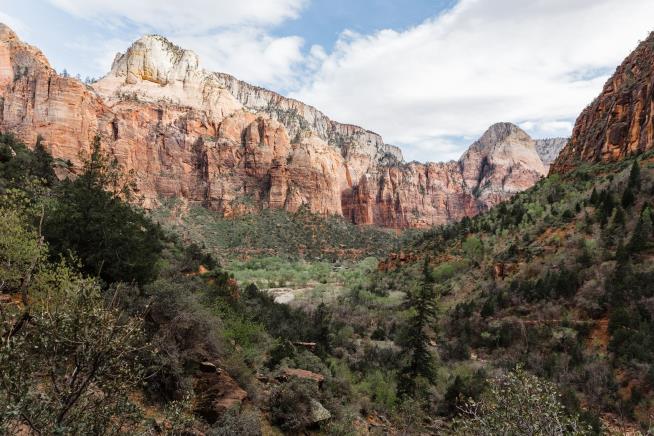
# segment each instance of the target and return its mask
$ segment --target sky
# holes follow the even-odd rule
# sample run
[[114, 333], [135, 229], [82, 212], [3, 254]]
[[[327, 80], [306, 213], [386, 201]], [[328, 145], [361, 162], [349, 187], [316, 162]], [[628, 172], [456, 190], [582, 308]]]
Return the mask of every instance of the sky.
[[189, 0], [0, 0], [0, 21], [11, 26], [23, 40], [40, 48], [57, 70], [84, 77], [100, 77], [108, 71], [117, 52], [123, 52], [143, 34], [162, 34], [178, 45], [198, 53], [204, 69], [223, 72], [311, 104], [338, 121], [358, 125], [381, 134], [386, 142], [402, 147], [406, 160], [442, 161], [456, 158], [495, 121], [515, 122], [535, 138], [569, 136], [578, 113], [596, 97], [616, 67], [654, 27], [654, 0]]

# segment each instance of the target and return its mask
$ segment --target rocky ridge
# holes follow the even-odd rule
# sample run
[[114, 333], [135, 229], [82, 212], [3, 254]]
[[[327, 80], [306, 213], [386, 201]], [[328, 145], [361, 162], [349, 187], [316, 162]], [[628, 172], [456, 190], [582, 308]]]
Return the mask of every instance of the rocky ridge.
[[578, 117], [569, 143], [562, 151], [552, 166], [552, 171], [556, 173], [565, 173], [575, 168], [579, 162], [608, 162], [620, 160], [626, 157], [636, 155], [654, 148], [654, 31], [626, 58], [613, 75], [606, 83], [600, 95]]
[[529, 187], [547, 173], [537, 153], [535, 142], [516, 126], [503, 123], [494, 126], [458, 160], [445, 163], [405, 163], [399, 148], [384, 143], [379, 135], [356, 126], [334, 122], [313, 107], [238, 80], [226, 74], [206, 72], [193, 52], [181, 49], [160, 36], [145, 36], [134, 43], [126, 53], [117, 55], [109, 74], [91, 86], [57, 74], [40, 51], [20, 41], [13, 31], [2, 25], [0, 29], [0, 129], [13, 132], [30, 145], [41, 135], [53, 156], [78, 164], [80, 153], [86, 151], [95, 135], [101, 135], [104, 146], [114, 154], [125, 169], [133, 171], [145, 207], [154, 207], [164, 198], [174, 197], [202, 205], [228, 216], [252, 212], [265, 208], [283, 208], [292, 212], [305, 205], [315, 213], [340, 215], [358, 224], [374, 224], [393, 228], [422, 227], [454, 221], [484, 210]]
[[549, 170], [550, 166], [556, 159], [569, 140], [569, 138], [546, 138], [544, 139], [536, 139], [536, 150], [547, 170]]

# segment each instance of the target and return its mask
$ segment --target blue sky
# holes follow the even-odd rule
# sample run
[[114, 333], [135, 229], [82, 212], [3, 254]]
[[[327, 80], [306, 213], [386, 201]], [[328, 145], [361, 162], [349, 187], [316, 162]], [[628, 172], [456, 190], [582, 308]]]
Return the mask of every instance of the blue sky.
[[444, 10], [453, 6], [456, 2], [451, 0], [331, 0], [329, 1], [314, 1], [308, 4], [300, 18], [289, 22], [279, 30], [279, 34], [288, 35], [301, 35], [311, 44], [319, 44], [326, 48], [331, 48], [345, 28], [363, 34], [370, 34], [383, 29], [391, 29], [402, 30], [421, 23], [427, 18], [432, 17]]
[[205, 68], [223, 72], [313, 104], [336, 120], [357, 124], [382, 134], [387, 142], [400, 145], [408, 159], [439, 161], [455, 158], [492, 123], [502, 121], [516, 122], [535, 137], [569, 136], [576, 116], [598, 93], [616, 66], [654, 27], [654, 2], [650, 0], [309, 0], [183, 0], [0, 0], [0, 19], [14, 28], [22, 39], [41, 48], [55, 68], [86, 76], [98, 77], [107, 72], [116, 53], [123, 51], [143, 33], [161, 33], [182, 47], [197, 51]]
[[[16, 29], [24, 40], [42, 49], [58, 70], [66, 69], [73, 74], [95, 77], [105, 74], [109, 66], [94, 62], [88, 62], [88, 46], [99, 41], [123, 40], [121, 51], [145, 32], [160, 33], [174, 39], [175, 33], [155, 26], [140, 26], [138, 22], [128, 20], [116, 26], [104, 26], [94, 18], [75, 16], [48, 0], [28, 0], [24, 1], [0, 0], [0, 12], [16, 21]], [[330, 51], [345, 29], [364, 34], [370, 34], [383, 29], [402, 30], [421, 23], [426, 19], [434, 16], [456, 4], [455, 0], [331, 0], [304, 2], [300, 15], [270, 28], [270, 35], [276, 37], [302, 36], [305, 50], [317, 44]], [[286, 91], [281, 85], [277, 90]], [[216, 10], [210, 13], [220, 13]]]

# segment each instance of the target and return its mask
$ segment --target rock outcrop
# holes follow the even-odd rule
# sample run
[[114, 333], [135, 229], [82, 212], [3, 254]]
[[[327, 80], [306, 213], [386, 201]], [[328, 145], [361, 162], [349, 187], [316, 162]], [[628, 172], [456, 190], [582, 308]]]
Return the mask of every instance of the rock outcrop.
[[546, 174], [546, 170], [536, 150], [536, 143], [528, 134], [518, 127], [509, 123], [499, 123], [492, 126], [465, 152], [460, 161], [465, 184], [483, 204], [492, 205], [504, 200], [509, 196], [530, 187]]
[[536, 150], [546, 169], [549, 170], [550, 166], [556, 159], [565, 145], [566, 145], [570, 138], [548, 138], [544, 139], [536, 139]]
[[247, 392], [240, 387], [235, 380], [224, 371], [216, 369], [212, 372], [204, 370], [194, 376], [194, 391], [196, 396], [194, 407], [194, 411], [210, 423], [215, 423], [217, 419], [226, 412], [239, 407], [247, 398]]
[[654, 148], [654, 32], [630, 54], [606, 83], [600, 96], [584, 110], [577, 120], [569, 143], [563, 150], [552, 166], [552, 173], [565, 173], [575, 168], [579, 162], [607, 162], [619, 160]]
[[263, 208], [283, 208], [292, 212], [305, 205], [315, 213], [340, 215], [358, 224], [373, 224], [394, 228], [421, 227], [450, 222], [476, 214], [532, 185], [547, 172], [536, 151], [534, 143], [520, 128], [506, 124], [494, 125], [458, 162], [436, 163], [405, 163], [399, 148], [384, 143], [380, 136], [360, 127], [334, 122], [315, 108], [220, 73], [205, 72], [194, 53], [180, 48], [160, 36], [147, 36], [137, 40], [126, 53], [117, 55], [109, 74], [91, 86], [57, 74], [39, 50], [24, 43], [6, 26], [0, 26], [0, 129], [10, 131], [31, 145], [39, 134], [54, 157], [72, 161], [73, 167], [80, 163], [80, 152], [86, 152], [95, 135], [101, 135], [104, 147], [116, 156], [125, 169], [133, 172], [145, 207], [154, 207], [164, 198], [176, 197], [202, 205], [229, 216], [257, 211]]

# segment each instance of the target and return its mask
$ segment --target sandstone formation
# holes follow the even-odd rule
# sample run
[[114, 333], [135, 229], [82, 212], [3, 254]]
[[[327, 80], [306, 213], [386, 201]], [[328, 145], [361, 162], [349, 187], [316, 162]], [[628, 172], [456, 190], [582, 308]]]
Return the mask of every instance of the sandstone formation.
[[492, 205], [504, 200], [507, 196], [521, 191], [534, 184], [547, 172], [536, 150], [536, 143], [528, 134], [518, 127], [509, 123], [499, 123], [492, 126], [465, 152], [460, 161], [465, 184], [484, 204]]
[[20, 41], [10, 29], [0, 24], [0, 129], [13, 132], [29, 145], [40, 135], [55, 158], [72, 161], [73, 171], [96, 134], [102, 136], [103, 146], [116, 156], [125, 169], [133, 171], [144, 206], [153, 208], [164, 198], [175, 197], [203, 205], [227, 216], [257, 211], [263, 208], [283, 208], [292, 212], [305, 205], [315, 213], [340, 215], [357, 224], [373, 224], [395, 228], [431, 226], [474, 215], [529, 187], [547, 172], [536, 151], [536, 143], [517, 127], [509, 124], [494, 125], [458, 162], [430, 163], [404, 162], [400, 149], [384, 143], [379, 135], [356, 126], [334, 122], [313, 107], [238, 80], [226, 74], [208, 72], [201, 68], [196, 54], [180, 48], [160, 36], [147, 36], [137, 40], [126, 53], [117, 55], [109, 74], [91, 86], [57, 74], [40, 51]]
[[607, 162], [619, 160], [631, 155], [635, 155], [654, 148], [654, 32], [630, 54], [606, 83], [600, 96], [584, 110], [577, 120], [569, 144], [564, 148], [552, 167], [552, 172], [563, 173], [575, 168], [580, 161], [599, 162]]
[[566, 145], [570, 138], [548, 138], [544, 139], [536, 139], [536, 150], [542, 161], [545, 166], [546, 170], [549, 170], [550, 166], [556, 159], [565, 145]]

